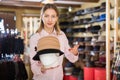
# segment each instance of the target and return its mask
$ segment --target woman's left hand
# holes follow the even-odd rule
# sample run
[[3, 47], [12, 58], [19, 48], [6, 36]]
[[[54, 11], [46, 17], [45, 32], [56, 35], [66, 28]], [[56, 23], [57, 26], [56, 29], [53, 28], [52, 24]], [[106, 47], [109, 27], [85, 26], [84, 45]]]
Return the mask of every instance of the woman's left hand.
[[70, 52], [77, 56], [78, 54], [78, 49], [79, 45], [75, 45], [74, 47], [69, 49]]

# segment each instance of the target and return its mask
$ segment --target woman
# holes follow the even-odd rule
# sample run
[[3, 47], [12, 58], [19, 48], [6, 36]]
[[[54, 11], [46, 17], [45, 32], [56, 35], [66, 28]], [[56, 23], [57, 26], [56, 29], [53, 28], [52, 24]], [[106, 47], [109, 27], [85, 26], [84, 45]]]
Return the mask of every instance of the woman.
[[[65, 54], [65, 56], [69, 61], [73, 63], [78, 60], [78, 46], [80, 45], [77, 45], [72, 48], [71, 49], [68, 43], [68, 40], [64, 32], [60, 30], [60, 26], [59, 28], [58, 23], [59, 13], [55, 5], [51, 4], [47, 4], [42, 8], [40, 18], [40, 26], [36, 33], [32, 36], [31, 35], [30, 42], [30, 50], [31, 54], [30, 52], [31, 69], [33, 73], [33, 80], [63, 80], [63, 70], [62, 63], [64, 56]], [[45, 36], [50, 36], [48, 35], [56, 36], [59, 40], [60, 44], [60, 48], [64, 53], [64, 55], [60, 56], [60, 65], [57, 67], [50, 69], [46, 69], [42, 64], [40, 61], [34, 61], [33, 58], [34, 57], [36, 53], [35, 48], [39, 39]]]

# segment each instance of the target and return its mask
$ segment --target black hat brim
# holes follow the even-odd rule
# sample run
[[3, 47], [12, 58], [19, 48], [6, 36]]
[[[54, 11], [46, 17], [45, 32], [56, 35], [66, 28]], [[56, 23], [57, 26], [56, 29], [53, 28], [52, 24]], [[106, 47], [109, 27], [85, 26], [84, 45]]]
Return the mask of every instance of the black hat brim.
[[40, 59], [39, 60], [39, 55], [46, 54], [55, 53], [59, 53], [59, 55], [65, 54], [63, 52], [57, 49], [43, 49], [45, 50], [41, 50], [37, 52], [37, 53], [33, 58], [33, 60], [35, 60], [39, 61]]

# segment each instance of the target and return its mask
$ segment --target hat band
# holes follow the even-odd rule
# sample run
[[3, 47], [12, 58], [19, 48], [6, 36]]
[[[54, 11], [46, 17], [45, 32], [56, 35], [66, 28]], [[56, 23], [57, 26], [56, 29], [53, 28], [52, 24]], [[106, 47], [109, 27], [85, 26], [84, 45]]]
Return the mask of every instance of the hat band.
[[39, 55], [52, 53], [61, 53], [59, 55], [65, 54], [63, 52], [57, 49], [43, 49], [45, 50], [41, 50], [36, 53], [38, 54], [33, 57], [33, 60], [39, 60]]
[[46, 52], [46, 54], [51, 53], [60, 53], [61, 56], [63, 53], [63, 52], [57, 49], [43, 49], [45, 50], [41, 50], [37, 52], [39, 55], [45, 54]]

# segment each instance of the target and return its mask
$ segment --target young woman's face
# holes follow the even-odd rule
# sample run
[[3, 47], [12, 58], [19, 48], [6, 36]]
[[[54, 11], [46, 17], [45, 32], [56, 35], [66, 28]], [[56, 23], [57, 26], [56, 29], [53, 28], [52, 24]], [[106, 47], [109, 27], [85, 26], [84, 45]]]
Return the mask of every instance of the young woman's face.
[[42, 16], [42, 20], [44, 24], [44, 27], [49, 28], [53, 28], [56, 23], [58, 19], [58, 17], [56, 11], [53, 9], [47, 9]]

